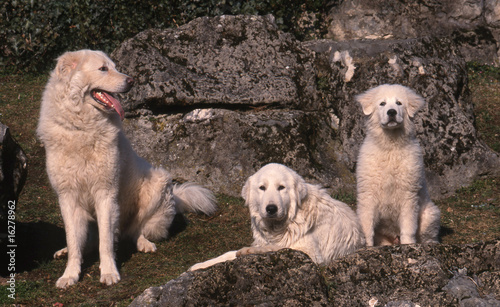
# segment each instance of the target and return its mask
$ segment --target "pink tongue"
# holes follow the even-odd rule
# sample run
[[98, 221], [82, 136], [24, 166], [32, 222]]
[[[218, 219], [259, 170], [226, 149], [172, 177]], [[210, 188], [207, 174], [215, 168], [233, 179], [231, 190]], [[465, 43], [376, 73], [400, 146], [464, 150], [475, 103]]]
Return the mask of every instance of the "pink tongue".
[[106, 97], [112, 104], [113, 107], [119, 115], [122, 121], [124, 118], [124, 112], [121, 105], [119, 101], [112, 96], [106, 93], [107, 92], [102, 92]]

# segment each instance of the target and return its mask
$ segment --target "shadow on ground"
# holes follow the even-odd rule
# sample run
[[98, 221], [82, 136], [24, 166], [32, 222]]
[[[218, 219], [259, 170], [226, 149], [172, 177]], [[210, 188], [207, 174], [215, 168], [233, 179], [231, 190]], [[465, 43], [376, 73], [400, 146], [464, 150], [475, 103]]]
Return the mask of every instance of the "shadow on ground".
[[[65, 229], [46, 222], [37, 222], [35, 223], [16, 223], [16, 230], [15, 263], [16, 273], [20, 273], [38, 268], [42, 264], [53, 260], [54, 253], [66, 246]], [[99, 261], [98, 246], [97, 228], [94, 222], [89, 228], [89, 243], [87, 243], [82, 271]], [[116, 258], [119, 269], [123, 263], [128, 261], [137, 250], [135, 244], [129, 239], [125, 238], [120, 240], [116, 248]], [[183, 215], [177, 214], [169, 230], [170, 238], [185, 230], [187, 222]], [[0, 268], [0, 276], [5, 277], [9, 275], [8, 266], [5, 265]], [[3, 263], [8, 263], [8, 256], [9, 246], [5, 246], [6, 252], [2, 253]]]

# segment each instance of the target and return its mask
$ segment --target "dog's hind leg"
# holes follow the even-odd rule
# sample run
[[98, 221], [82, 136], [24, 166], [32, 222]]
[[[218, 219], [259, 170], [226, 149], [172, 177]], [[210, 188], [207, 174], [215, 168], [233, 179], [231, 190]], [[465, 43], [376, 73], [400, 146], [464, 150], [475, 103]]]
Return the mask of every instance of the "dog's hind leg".
[[68, 248], [66, 247], [63, 248], [55, 252], [53, 256], [54, 259], [61, 259], [67, 256], [68, 252]]
[[[65, 195], [59, 195], [59, 201], [65, 226], [66, 234], [68, 261], [64, 274], [57, 280], [56, 285], [59, 288], [65, 288], [74, 284], [78, 281], [81, 270], [82, 256], [84, 246], [87, 234], [88, 225], [90, 218], [89, 214], [81, 207], [77, 203], [77, 198], [67, 194]], [[58, 253], [60, 252], [56, 252], [55, 257]]]
[[419, 216], [419, 227], [417, 235], [417, 239], [419, 243], [439, 243], [439, 238], [438, 240], [440, 225], [440, 209], [431, 201], [427, 201], [422, 207]]
[[168, 236], [168, 230], [174, 219], [176, 212], [172, 197], [169, 195], [164, 195], [163, 204], [157, 208], [155, 212], [143, 222], [143, 225], [137, 243], [137, 250], [144, 252], [152, 252], [156, 251], [156, 245], [148, 240], [158, 241], [164, 239]]
[[150, 239], [155, 241], [165, 239], [168, 235], [168, 230], [175, 216], [176, 212], [175, 204], [172, 192], [172, 186], [169, 174], [164, 169], [151, 169], [151, 173], [148, 179], [143, 181], [140, 196], [139, 205], [138, 203], [139, 210], [136, 216], [137, 227], [135, 233], [137, 249], [142, 252], [152, 252], [156, 251], [156, 245], [149, 241]]
[[[98, 237], [97, 236], [97, 225], [95, 225], [95, 230], [90, 226], [94, 224], [91, 222], [88, 224], [90, 225], [88, 229], [86, 239], [86, 243], [83, 249], [83, 256], [85, 257], [86, 254], [89, 254], [94, 251], [98, 248], [97, 241]], [[53, 258], [56, 259], [62, 259], [67, 257], [68, 255], [68, 249], [69, 248], [65, 247], [53, 253]], [[89, 222], [90, 220], [94, 221], [94, 219], [89, 216], [88, 218]]]

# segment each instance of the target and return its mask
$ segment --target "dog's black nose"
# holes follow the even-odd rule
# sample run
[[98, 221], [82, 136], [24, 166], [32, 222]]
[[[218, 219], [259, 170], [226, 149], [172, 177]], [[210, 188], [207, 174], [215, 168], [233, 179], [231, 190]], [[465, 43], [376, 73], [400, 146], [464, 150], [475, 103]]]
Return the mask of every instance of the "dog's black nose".
[[135, 82], [133, 78], [132, 77], [128, 77], [126, 80], [127, 84], [130, 86], [132, 86], [134, 83]]
[[277, 212], [278, 211], [278, 207], [276, 205], [272, 204], [271, 205], [267, 205], [266, 207], [266, 211], [268, 215], [275, 215]]
[[387, 115], [391, 116], [395, 116], [397, 115], [397, 111], [393, 109], [389, 109], [387, 112]]

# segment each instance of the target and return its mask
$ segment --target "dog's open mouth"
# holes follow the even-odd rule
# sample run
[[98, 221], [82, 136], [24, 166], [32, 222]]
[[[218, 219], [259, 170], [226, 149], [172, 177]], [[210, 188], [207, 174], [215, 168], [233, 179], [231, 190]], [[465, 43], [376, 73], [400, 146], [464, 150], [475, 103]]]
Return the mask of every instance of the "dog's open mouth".
[[114, 109], [119, 115], [122, 121], [124, 118], [124, 112], [120, 103], [112, 94], [101, 90], [96, 89], [91, 91], [91, 94], [94, 100], [98, 102], [101, 105], [107, 110], [109, 111]]

